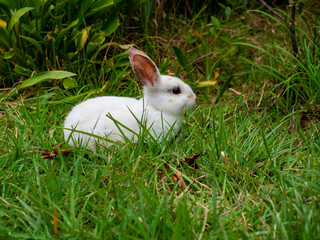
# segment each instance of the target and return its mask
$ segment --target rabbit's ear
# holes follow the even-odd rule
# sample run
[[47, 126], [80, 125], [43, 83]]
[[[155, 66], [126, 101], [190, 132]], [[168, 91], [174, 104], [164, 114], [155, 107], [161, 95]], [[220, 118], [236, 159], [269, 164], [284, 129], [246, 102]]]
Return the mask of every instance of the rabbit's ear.
[[144, 53], [132, 47], [129, 50], [129, 57], [131, 64], [133, 70], [138, 79], [145, 85], [149, 85], [150, 84], [153, 86], [160, 78], [160, 74], [158, 69], [154, 62]]

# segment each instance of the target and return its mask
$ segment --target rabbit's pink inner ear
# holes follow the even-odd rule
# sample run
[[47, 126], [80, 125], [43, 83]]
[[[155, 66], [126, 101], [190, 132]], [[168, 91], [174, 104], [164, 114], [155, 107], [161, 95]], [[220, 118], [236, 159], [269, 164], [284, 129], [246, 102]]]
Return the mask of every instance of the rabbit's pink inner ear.
[[144, 84], [148, 83], [145, 81], [147, 81], [152, 84], [153, 87], [154, 85], [154, 69], [155, 67], [152, 61], [145, 57], [140, 55], [137, 55], [133, 56], [133, 66], [135, 73], [139, 80], [143, 82]]

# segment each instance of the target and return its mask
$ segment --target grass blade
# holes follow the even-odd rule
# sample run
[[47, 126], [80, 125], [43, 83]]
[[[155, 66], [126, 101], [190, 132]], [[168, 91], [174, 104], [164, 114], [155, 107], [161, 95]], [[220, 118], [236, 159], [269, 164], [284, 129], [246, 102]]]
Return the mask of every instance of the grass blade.
[[189, 64], [187, 59], [183, 54], [181, 50], [177, 47], [173, 46], [174, 51], [180, 64], [183, 66], [187, 73], [187, 75], [190, 81], [193, 82], [192, 70], [190, 64]]
[[9, 24], [8, 25], [8, 31], [10, 32], [12, 29], [15, 23], [25, 14], [30, 11], [34, 9], [35, 8], [30, 7], [27, 7], [20, 9], [15, 13], [13, 15], [10, 20]]
[[120, 25], [118, 16], [117, 15], [116, 11], [113, 11], [109, 17], [108, 18], [102, 29], [105, 31], [104, 37], [111, 35], [119, 26]]
[[42, 72], [35, 75], [31, 77], [22, 83], [17, 89], [18, 90], [27, 87], [32, 86], [41, 82], [46, 81], [52, 79], [60, 79], [68, 77], [75, 76], [76, 74], [70, 72], [62, 71], [49, 71], [45, 72]]
[[228, 87], [229, 86], [231, 81], [232, 81], [233, 77], [232, 74], [227, 80], [225, 84], [223, 86], [220, 92], [219, 93], [219, 94], [215, 102], [215, 104], [217, 104], [225, 91]]

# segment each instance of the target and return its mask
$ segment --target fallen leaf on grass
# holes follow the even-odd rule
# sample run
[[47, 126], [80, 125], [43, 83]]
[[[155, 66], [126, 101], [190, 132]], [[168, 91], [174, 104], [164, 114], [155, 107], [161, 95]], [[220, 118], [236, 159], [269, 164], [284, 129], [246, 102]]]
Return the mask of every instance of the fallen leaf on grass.
[[185, 158], [183, 163], [188, 165], [194, 168], [195, 169], [199, 169], [199, 165], [198, 167], [196, 160], [200, 157], [204, 155], [203, 153], [197, 153], [192, 156], [188, 158]]
[[[183, 162], [179, 163], [178, 164], [175, 168], [177, 170], [181, 168], [181, 164], [185, 164], [192, 167], [194, 169], [199, 169], [199, 167], [196, 162], [196, 161], [199, 157], [205, 155], [202, 153], [197, 153], [188, 158], [185, 158]], [[176, 183], [178, 183], [178, 186], [183, 189], [185, 189], [186, 186], [184, 182], [182, 174], [180, 171], [175, 171], [171, 176], [172, 180]], [[170, 183], [166, 175], [162, 170], [158, 170], [157, 172], [161, 181], [162, 181], [166, 184]], [[163, 165], [166, 170], [170, 169], [169, 168], [168, 162], [167, 164], [166, 161]]]
[[110, 213], [111, 216], [118, 215], [122, 215], [122, 212], [113, 212], [115, 213]]
[[210, 80], [199, 82], [197, 85], [197, 87], [202, 88], [210, 87], [211, 86], [215, 86], [217, 84], [217, 80], [211, 79]]
[[[171, 177], [171, 178], [175, 184], [176, 183], [178, 182], [178, 186], [183, 189], [185, 189], [185, 185], [182, 174], [181, 172], [174, 172], [172, 176]], [[165, 184], [169, 184], [169, 181], [167, 177], [163, 172], [164, 171], [160, 170], [158, 172], [160, 178]]]
[[157, 172], [159, 176], [159, 177], [164, 183], [168, 184], [168, 182], [169, 184], [168, 179], [162, 170], [158, 170]]
[[67, 156], [71, 153], [71, 149], [61, 149], [61, 148], [64, 143], [65, 142], [61, 142], [61, 143], [54, 147], [53, 148], [53, 152], [51, 152], [47, 149], [44, 149], [40, 147], [36, 147], [40, 153], [41, 150], [42, 152], [41, 160], [42, 159], [54, 159], [59, 153], [60, 152], [62, 156]]
[[181, 172], [174, 172], [174, 175], [172, 177], [173, 180], [176, 184], [178, 181], [178, 186], [183, 189], [185, 189], [186, 186], [185, 185], [182, 174]]
[[193, 33], [193, 35], [197, 37], [197, 38], [201, 38], [203, 36], [196, 30], [194, 30]]
[[197, 87], [202, 88], [204, 88], [214, 86], [217, 84], [217, 80], [220, 75], [219, 70], [218, 68], [214, 70], [214, 77], [213, 77], [209, 79], [206, 80], [208, 81], [202, 81], [197, 84]]

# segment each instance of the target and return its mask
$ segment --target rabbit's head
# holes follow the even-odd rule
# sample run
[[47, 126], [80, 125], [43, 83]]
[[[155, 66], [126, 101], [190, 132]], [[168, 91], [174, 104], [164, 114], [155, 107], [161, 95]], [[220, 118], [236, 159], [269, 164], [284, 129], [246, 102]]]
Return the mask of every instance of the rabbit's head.
[[131, 47], [129, 50], [129, 57], [133, 71], [141, 83], [142, 82], [144, 85], [144, 100], [149, 106], [154, 108], [165, 113], [175, 115], [181, 115], [188, 109], [192, 107], [195, 103], [196, 96], [190, 87], [180, 79], [172, 76], [165, 75], [161, 75], [157, 67], [153, 61], [143, 52]]

